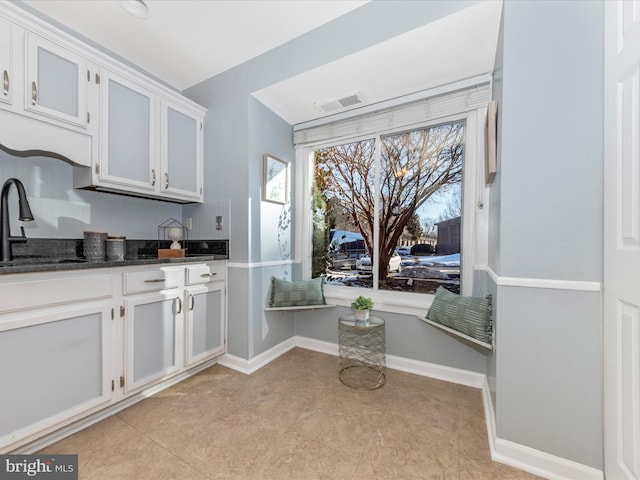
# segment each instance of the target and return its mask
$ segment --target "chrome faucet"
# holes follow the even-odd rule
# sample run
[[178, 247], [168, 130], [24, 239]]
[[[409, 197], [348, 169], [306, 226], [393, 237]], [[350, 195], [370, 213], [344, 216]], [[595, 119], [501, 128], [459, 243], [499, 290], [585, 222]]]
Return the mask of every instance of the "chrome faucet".
[[10, 226], [8, 208], [8, 196], [12, 185], [15, 185], [18, 194], [19, 210], [19, 220], [24, 221], [33, 221], [34, 219], [28, 202], [23, 184], [17, 178], [10, 178], [3, 185], [0, 198], [0, 253], [1, 261], [8, 261], [12, 260], [11, 242], [22, 242], [26, 241], [26, 236], [24, 231], [24, 227], [21, 227], [21, 236], [15, 237], [10, 235]]

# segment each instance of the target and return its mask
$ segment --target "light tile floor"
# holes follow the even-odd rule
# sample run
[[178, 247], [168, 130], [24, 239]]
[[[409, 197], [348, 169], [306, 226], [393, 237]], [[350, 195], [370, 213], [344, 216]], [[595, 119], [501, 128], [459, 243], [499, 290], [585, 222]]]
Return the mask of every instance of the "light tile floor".
[[463, 480], [498, 479], [521, 480], [538, 478], [523, 472], [491, 461], [480, 390], [389, 369], [384, 388], [370, 392], [357, 391], [342, 385], [337, 376], [337, 357], [296, 348], [249, 376], [216, 365], [111, 417], [44, 449], [40, 453], [79, 454], [80, 480], [211, 479], [238, 480], [311, 480], [319, 479], [372, 480], [450, 479]]

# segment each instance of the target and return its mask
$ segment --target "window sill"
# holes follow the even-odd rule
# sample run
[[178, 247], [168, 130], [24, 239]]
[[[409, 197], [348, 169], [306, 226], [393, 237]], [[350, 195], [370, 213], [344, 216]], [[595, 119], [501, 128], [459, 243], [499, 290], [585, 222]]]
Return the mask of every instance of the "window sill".
[[333, 286], [334, 285], [324, 285], [324, 291], [326, 302], [335, 305], [350, 308], [352, 301], [360, 295], [371, 298], [374, 303], [373, 311], [385, 312], [417, 316], [425, 316], [433, 300], [434, 295], [392, 291], [377, 291], [361, 288]]

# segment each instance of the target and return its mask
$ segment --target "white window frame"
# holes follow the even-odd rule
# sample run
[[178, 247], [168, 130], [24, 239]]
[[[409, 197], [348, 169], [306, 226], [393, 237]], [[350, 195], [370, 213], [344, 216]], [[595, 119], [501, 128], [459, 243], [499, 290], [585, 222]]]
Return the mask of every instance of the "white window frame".
[[[475, 270], [485, 270], [488, 259], [488, 208], [483, 207], [488, 204], [489, 189], [484, 184], [484, 124], [487, 110], [485, 106], [459, 113], [437, 118], [432, 118], [422, 123], [411, 125], [411, 129], [417, 130], [421, 128], [463, 120], [465, 124], [465, 154], [463, 164], [463, 191], [462, 236], [461, 277], [462, 295], [468, 296], [474, 293]], [[313, 179], [312, 157], [313, 151], [334, 145], [374, 138], [379, 142], [380, 137], [402, 131], [407, 131], [407, 126], [397, 126], [366, 135], [340, 138], [313, 144], [308, 143], [296, 149], [295, 187], [296, 262], [301, 264], [302, 278], [311, 278], [312, 239], [313, 221], [311, 216]], [[324, 289], [327, 302], [336, 305], [349, 307], [354, 298], [361, 294], [372, 298], [375, 305], [374, 310], [423, 316], [433, 300], [433, 295], [427, 294], [331, 285], [325, 285]]]

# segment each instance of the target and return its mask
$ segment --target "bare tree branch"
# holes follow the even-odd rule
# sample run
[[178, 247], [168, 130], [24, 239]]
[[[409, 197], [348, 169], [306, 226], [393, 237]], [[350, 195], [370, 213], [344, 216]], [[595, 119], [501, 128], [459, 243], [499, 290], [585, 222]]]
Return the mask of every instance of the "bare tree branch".
[[382, 137], [379, 179], [379, 189], [374, 186], [374, 160], [375, 143], [373, 139], [326, 148], [316, 152], [316, 184], [329, 206], [331, 200], [343, 207], [364, 239], [368, 251], [372, 254], [375, 204], [379, 201], [379, 274], [381, 279], [386, 278], [388, 264], [405, 227], [420, 207], [437, 192], [461, 181], [462, 171], [464, 126], [461, 121]]

